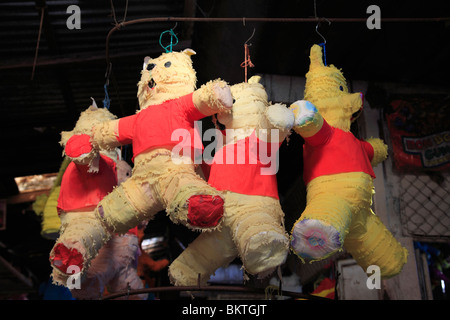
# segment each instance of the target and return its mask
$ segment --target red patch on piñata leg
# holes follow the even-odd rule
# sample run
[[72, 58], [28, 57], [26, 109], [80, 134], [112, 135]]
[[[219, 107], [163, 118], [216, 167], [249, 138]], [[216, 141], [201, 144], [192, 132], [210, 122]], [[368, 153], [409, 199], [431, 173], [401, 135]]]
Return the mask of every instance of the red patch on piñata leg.
[[[67, 273], [68, 267], [73, 266], [77, 266], [81, 272], [83, 266], [83, 262], [84, 260], [81, 253], [74, 248], [70, 249], [65, 246], [61, 242], [54, 247], [52, 256], [50, 258], [51, 264], [57, 268], [63, 273]], [[72, 274], [73, 272], [68, 273]]]

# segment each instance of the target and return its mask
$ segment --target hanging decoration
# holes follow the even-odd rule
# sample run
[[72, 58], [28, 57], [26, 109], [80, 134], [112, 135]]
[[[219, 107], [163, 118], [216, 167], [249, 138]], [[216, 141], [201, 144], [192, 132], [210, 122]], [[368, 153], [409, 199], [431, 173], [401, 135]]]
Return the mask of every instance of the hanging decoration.
[[[58, 268], [57, 261], [74, 261], [78, 263], [82, 274], [87, 271], [92, 260], [104, 244], [115, 234], [123, 234], [143, 221], [151, 218], [164, 208], [174, 223], [180, 223], [194, 230], [213, 230], [219, 227], [223, 217], [223, 198], [219, 192], [196, 174], [193, 157], [196, 148], [202, 149], [202, 143], [194, 127], [195, 121], [219, 112], [229, 112], [232, 105], [232, 98], [229, 86], [223, 81], [219, 79], [206, 83], [195, 91], [196, 80], [195, 71], [192, 67], [191, 55], [196, 53], [192, 50], [188, 49], [179, 52], [163, 53], [160, 57], [146, 60], [152, 72], [145, 68], [142, 72], [138, 87], [139, 113], [119, 119], [112, 119], [94, 124], [81, 136], [80, 147], [95, 154], [99, 150], [111, 150], [124, 144], [132, 144], [134, 167], [133, 176], [103, 197], [94, 210], [92, 219], [70, 236], [70, 241], [58, 240], [55, 245], [64, 256], [59, 255], [53, 250], [52, 265], [67, 277], [68, 271]], [[175, 130], [179, 131], [185, 145], [175, 156], [173, 149], [180, 143], [172, 138]], [[98, 167], [91, 159], [88, 163], [98, 171]], [[154, 105], [159, 107], [148, 108]], [[170, 121], [166, 118], [171, 115]]]
[[382, 140], [375, 138], [359, 141], [350, 131], [350, 126], [356, 112], [361, 112], [363, 104], [363, 97], [361, 93], [349, 93], [344, 76], [334, 65], [325, 66], [322, 58], [322, 47], [313, 44], [310, 53], [310, 67], [306, 77], [305, 93], [304, 100], [295, 102], [291, 107], [296, 117], [294, 130], [305, 139], [303, 152], [304, 164], [304, 180], [307, 185], [307, 205], [301, 216], [295, 223], [291, 232], [291, 245], [294, 252], [303, 260], [321, 260], [345, 248], [365, 271], [369, 265], [377, 265], [380, 269], [381, 276], [387, 278], [397, 275], [401, 270], [407, 259], [407, 252], [373, 212], [371, 207], [374, 190], [373, 183], [375, 176], [372, 167], [384, 161], [387, 156], [387, 147]]
[[[269, 104], [266, 91], [259, 82], [260, 76], [253, 76], [249, 81], [231, 86], [234, 101], [232, 113], [217, 113], [217, 120], [226, 127], [226, 144], [216, 152], [211, 166], [208, 183], [223, 193], [225, 201], [225, 216], [220, 229], [203, 233], [193, 241], [169, 267], [169, 275], [174, 285], [194, 285], [198, 282], [205, 284], [219, 267], [225, 267], [238, 257], [243, 261], [243, 269], [248, 273], [263, 278], [268, 276], [279, 266], [285, 262], [289, 248], [289, 239], [284, 227], [284, 215], [279, 201], [276, 176], [277, 160], [275, 156], [281, 144], [292, 128], [294, 117], [291, 111], [281, 104]], [[232, 163], [228, 161], [230, 154], [236, 158]], [[239, 158], [239, 148], [246, 159]], [[265, 159], [269, 158], [273, 161], [268, 164]], [[278, 129], [275, 135], [271, 129]]]
[[[101, 150], [93, 150], [86, 142], [85, 138], [93, 125], [116, 118], [105, 108], [98, 108], [93, 99], [92, 105], [81, 114], [73, 130], [61, 132], [61, 143], [64, 147], [64, 153], [70, 161], [62, 177], [58, 200], [55, 204], [61, 223], [60, 233], [55, 245], [50, 253], [50, 260], [53, 267], [52, 275], [53, 281], [57, 284], [68, 285], [68, 274], [77, 273], [83, 268], [83, 258], [77, 248], [67, 249], [68, 244], [80, 235], [79, 230], [91, 230], [96, 228], [92, 222], [94, 218], [94, 209], [99, 201], [116, 187], [131, 176], [131, 167], [124, 161], [120, 159], [119, 149]], [[132, 228], [124, 235], [115, 235], [100, 249], [99, 253], [91, 262], [88, 269], [79, 280], [79, 285], [70, 288], [73, 297], [80, 299], [97, 299], [103, 293], [105, 285], [110, 293], [117, 292], [124, 290], [129, 286], [134, 289], [142, 289], [143, 285], [137, 273], [136, 260], [138, 247], [137, 228]], [[91, 235], [83, 239], [84, 243], [91, 246], [97, 245], [94, 232]], [[146, 299], [147, 295], [132, 296], [137, 299]]]

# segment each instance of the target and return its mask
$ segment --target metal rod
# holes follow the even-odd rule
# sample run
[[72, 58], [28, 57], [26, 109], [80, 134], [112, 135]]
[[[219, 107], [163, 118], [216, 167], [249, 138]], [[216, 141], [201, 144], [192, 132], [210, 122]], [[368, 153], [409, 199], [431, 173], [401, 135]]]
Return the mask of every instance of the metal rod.
[[[178, 286], [160, 287], [150, 288], [131, 290], [127, 290], [119, 293], [111, 294], [101, 298], [101, 300], [106, 300], [113, 299], [124, 296], [148, 293], [163, 292], [200, 291], [210, 291], [229, 292], [233, 292], [256, 293], [265, 294], [264, 289], [236, 286], [200, 286]], [[319, 296], [287, 291], [281, 291], [281, 296], [287, 296], [295, 298], [299, 298], [313, 300], [331, 300]]]
[[[153, 17], [151, 18], [144, 18], [132, 20], [116, 24], [109, 32], [106, 38], [106, 61], [108, 66], [110, 62], [109, 49], [110, 38], [114, 32], [126, 26], [142, 23], [161, 22], [243, 22], [241, 23], [250, 22], [266, 22], [271, 23], [275, 22], [282, 23], [317, 23], [318, 19], [314, 17], [308, 18], [250, 18], [246, 17], [224, 18], [212, 18], [190, 17]], [[434, 17], [429, 18], [380, 18], [381, 22], [435, 22], [450, 21], [450, 17]], [[327, 18], [327, 20], [333, 23], [364, 22], [367, 22], [367, 18]]]
[[35, 55], [33, 65], [31, 77], [30, 81], [31, 80], [35, 79], [34, 78], [35, 71], [38, 54], [41, 36], [43, 24], [44, 17], [45, 11], [45, 7], [42, 7], [41, 9], [41, 13], [39, 29], [37, 43], [35, 51]]

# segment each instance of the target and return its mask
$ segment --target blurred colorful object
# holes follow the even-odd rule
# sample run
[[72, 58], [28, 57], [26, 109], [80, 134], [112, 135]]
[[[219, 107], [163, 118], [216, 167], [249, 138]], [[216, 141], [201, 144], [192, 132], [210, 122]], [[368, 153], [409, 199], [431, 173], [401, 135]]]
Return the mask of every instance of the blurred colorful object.
[[335, 297], [335, 290], [336, 280], [328, 278], [324, 278], [317, 287], [312, 293], [312, 295], [318, 296], [330, 299], [334, 299]]
[[44, 238], [52, 240], [56, 240], [59, 235], [59, 231], [61, 223], [57, 210], [57, 200], [59, 196], [62, 177], [65, 171], [71, 160], [67, 157], [65, 157], [60, 167], [58, 174], [50, 191], [48, 195], [44, 194], [37, 196], [35, 201], [32, 205], [33, 209], [36, 213], [38, 215], [42, 217], [41, 228], [41, 234]]
[[395, 167], [402, 172], [435, 171], [444, 171], [450, 169], [450, 125], [448, 120], [450, 113], [450, 102], [445, 99], [439, 99], [438, 97], [422, 98], [415, 98], [392, 100], [391, 105], [393, 112], [386, 115], [388, 127], [391, 137], [393, 149]]

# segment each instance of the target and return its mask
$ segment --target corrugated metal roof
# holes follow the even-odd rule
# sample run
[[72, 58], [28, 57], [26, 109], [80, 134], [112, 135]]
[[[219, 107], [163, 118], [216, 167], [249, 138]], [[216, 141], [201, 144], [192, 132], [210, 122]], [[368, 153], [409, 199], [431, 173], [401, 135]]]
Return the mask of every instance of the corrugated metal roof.
[[[16, 160], [12, 163], [3, 161], [0, 170], [0, 175], [25, 175], [34, 171], [54, 171], [60, 155], [58, 140], [59, 131], [71, 128], [79, 115], [90, 103], [90, 97], [94, 97], [100, 106], [103, 99], [106, 67], [105, 45], [106, 35], [115, 24], [110, 3], [114, 4], [116, 19], [119, 23], [123, 20], [125, 7], [127, 3], [126, 20], [157, 16], [181, 16], [184, 12], [184, 1], [177, 0], [163, 1], [130, 1], [124, 1], [21, 1], [0, 3], [0, 75], [1, 133], [8, 150], [18, 149], [15, 153]], [[119, 116], [128, 115], [136, 110], [136, 88], [143, 57], [152, 53], [159, 54], [162, 50], [158, 43], [161, 32], [174, 27], [173, 23], [159, 23], [134, 25], [115, 33], [111, 39], [109, 51], [112, 63], [112, 77], [109, 88], [112, 112]], [[68, 5], [79, 5], [81, 16], [81, 29], [67, 29], [66, 22], [71, 14], [66, 12]], [[33, 81], [31, 77], [40, 24], [40, 8], [44, 4], [45, 10], [41, 37]], [[33, 166], [28, 165], [30, 156], [35, 158]], [[46, 129], [42, 131], [33, 130], [35, 127]], [[181, 32], [182, 26], [176, 31]]]

